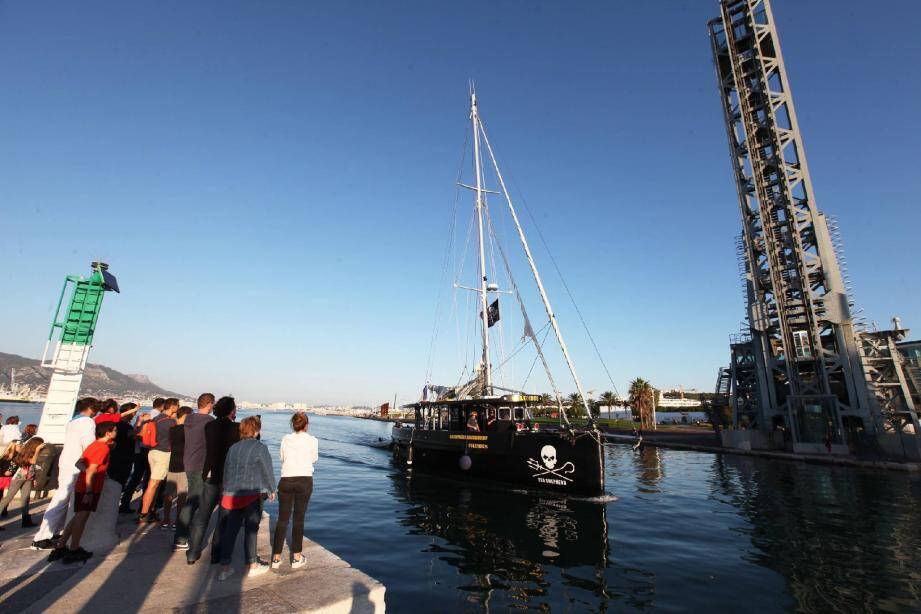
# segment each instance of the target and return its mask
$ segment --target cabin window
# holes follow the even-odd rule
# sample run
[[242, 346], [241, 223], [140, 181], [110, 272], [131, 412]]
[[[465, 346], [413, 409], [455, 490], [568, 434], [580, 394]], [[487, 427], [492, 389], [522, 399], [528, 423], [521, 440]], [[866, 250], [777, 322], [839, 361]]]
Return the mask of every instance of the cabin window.
[[459, 431], [465, 428], [464, 422], [465, 422], [461, 412], [458, 407], [451, 407], [449, 411], [450, 411], [450, 430]]
[[438, 428], [441, 430], [445, 430], [449, 428], [450, 424], [450, 417], [449, 410], [444, 407], [439, 408], [439, 421]]
[[503, 407], [499, 409], [499, 420], [511, 420], [511, 409], [507, 407]]
[[465, 424], [465, 430], [475, 432], [480, 432], [484, 429], [485, 421], [484, 415], [485, 413], [485, 409], [479, 408], [472, 408], [468, 410], [466, 423]]

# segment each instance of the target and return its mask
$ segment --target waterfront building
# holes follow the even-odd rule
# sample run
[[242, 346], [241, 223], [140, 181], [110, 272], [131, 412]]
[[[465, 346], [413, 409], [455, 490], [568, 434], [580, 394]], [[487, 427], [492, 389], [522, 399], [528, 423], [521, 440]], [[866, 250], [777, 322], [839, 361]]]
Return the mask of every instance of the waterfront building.
[[657, 399], [656, 408], [684, 408], [701, 407], [701, 401], [697, 399], [677, 398], [672, 398], [661, 396]]

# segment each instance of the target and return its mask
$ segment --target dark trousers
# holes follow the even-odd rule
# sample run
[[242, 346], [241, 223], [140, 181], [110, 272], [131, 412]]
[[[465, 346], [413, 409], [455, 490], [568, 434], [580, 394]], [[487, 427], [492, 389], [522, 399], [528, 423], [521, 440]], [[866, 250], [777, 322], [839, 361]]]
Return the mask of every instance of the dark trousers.
[[302, 550], [304, 519], [313, 488], [313, 476], [282, 477], [278, 486], [279, 511], [273, 539], [273, 555], [279, 555], [282, 551], [287, 531], [289, 519], [293, 513], [292, 539], [290, 550], [291, 554], [300, 554]]
[[149, 475], [148, 453], [149, 449], [145, 448], [141, 448], [134, 458], [134, 463], [132, 472], [123, 490], [120, 505], [121, 509], [128, 509], [135, 490], [138, 486], [142, 484], [146, 487]]
[[244, 557], [246, 565], [257, 562], [256, 546], [258, 531], [262, 515], [262, 501], [261, 497], [244, 508], [240, 509], [226, 510], [222, 509], [222, 514], [226, 519], [226, 525], [221, 540], [221, 550], [220, 563], [224, 565], [230, 565], [237, 536], [241, 527], [244, 526]]
[[217, 508], [219, 513], [218, 522], [212, 535], [211, 554], [211, 562], [218, 562], [221, 552], [220, 545], [223, 533], [227, 523], [227, 515], [220, 510], [219, 505], [222, 495], [222, 484], [215, 484], [205, 481], [203, 485], [200, 501], [200, 505], [191, 524], [189, 544], [189, 550], [186, 558], [193, 561], [200, 558], [203, 548], [203, 540], [213, 512]]
[[201, 506], [201, 502], [204, 483], [202, 476], [201, 471], [186, 472], [187, 482], [187, 493], [185, 503], [181, 510], [178, 512], [175, 540], [176, 543], [183, 543], [189, 541], [191, 524], [195, 516], [196, 512]]
[[127, 462], [110, 462], [107, 474], [109, 478], [119, 483], [122, 487], [124, 489], [132, 473], [133, 459], [132, 459]]

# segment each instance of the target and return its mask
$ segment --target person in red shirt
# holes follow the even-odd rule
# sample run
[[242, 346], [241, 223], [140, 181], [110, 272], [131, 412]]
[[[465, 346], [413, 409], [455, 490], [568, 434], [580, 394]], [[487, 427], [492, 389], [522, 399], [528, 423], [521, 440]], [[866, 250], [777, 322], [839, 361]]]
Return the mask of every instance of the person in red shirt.
[[96, 425], [96, 440], [84, 449], [80, 459], [76, 464], [81, 470], [75, 482], [74, 506], [75, 514], [64, 530], [56, 548], [49, 554], [48, 561], [54, 561], [60, 559], [65, 563], [81, 562], [90, 558], [93, 554], [80, 547], [80, 541], [90, 514], [96, 510], [102, 492], [110, 457], [110, 447], [116, 435], [116, 424], [109, 422]]
[[122, 416], [119, 411], [119, 403], [114, 399], [110, 398], [103, 403], [100, 411], [94, 418], [96, 424], [102, 424], [108, 422], [116, 424], [119, 422]]

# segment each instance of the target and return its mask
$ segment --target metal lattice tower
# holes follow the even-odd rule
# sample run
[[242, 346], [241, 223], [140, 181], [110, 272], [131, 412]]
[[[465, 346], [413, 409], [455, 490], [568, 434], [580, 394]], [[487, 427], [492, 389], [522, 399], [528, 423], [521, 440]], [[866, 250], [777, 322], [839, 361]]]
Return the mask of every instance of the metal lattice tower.
[[720, 0], [721, 17], [708, 23], [742, 218], [747, 305], [758, 400], [754, 426], [766, 431], [781, 425], [792, 434], [794, 442], [807, 444], [842, 443], [844, 431], [858, 428], [874, 434], [879, 426], [879, 415], [869, 398], [854, 329], [847, 293], [825, 217], [817, 208], [791, 93], [769, 0]]

